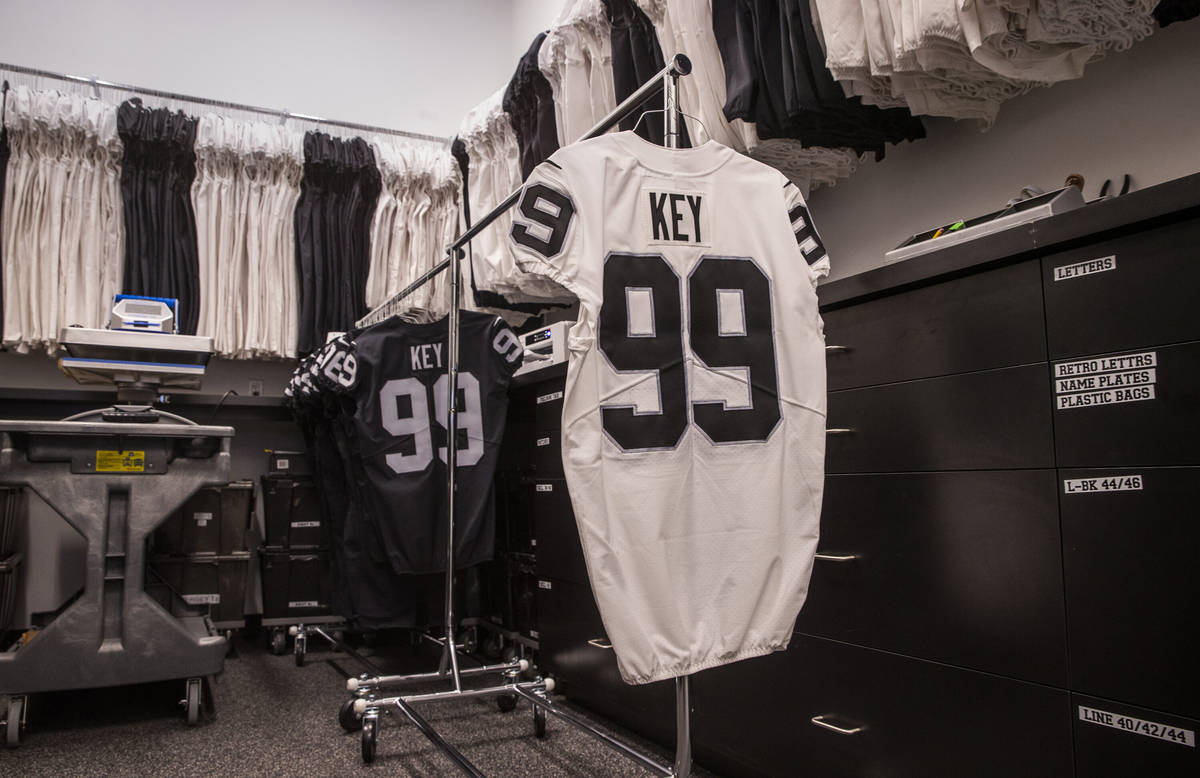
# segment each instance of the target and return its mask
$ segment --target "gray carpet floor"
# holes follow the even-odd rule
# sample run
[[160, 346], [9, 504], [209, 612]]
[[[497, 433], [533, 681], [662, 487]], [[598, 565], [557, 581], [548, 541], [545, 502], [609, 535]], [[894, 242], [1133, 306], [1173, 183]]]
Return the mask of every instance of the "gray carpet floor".
[[[346, 734], [337, 722], [337, 706], [347, 698], [344, 678], [362, 668], [343, 656], [311, 647], [305, 667], [297, 667], [291, 655], [272, 656], [260, 639], [236, 638], [236, 654], [228, 659], [215, 687], [216, 719], [187, 728], [179, 699], [185, 695], [182, 681], [109, 689], [41, 694], [30, 699], [27, 740], [19, 748], [0, 750], [0, 776], [258, 776], [377, 774], [419, 776], [460, 776], [458, 768], [399, 713], [385, 718], [379, 737], [376, 761], [371, 766], [361, 763], [359, 733]], [[654, 773], [617, 754], [577, 728], [550, 717], [545, 739], [534, 738], [531, 707], [523, 700], [512, 713], [500, 713], [493, 698], [422, 704], [418, 710], [444, 737], [488, 776], [538, 776], [572, 778], [598, 776], [646, 776]], [[389, 672], [419, 672], [434, 669], [432, 658], [417, 668], [413, 656], [391, 656], [387, 646], [379, 648], [372, 658]], [[670, 765], [674, 754], [589, 715], [593, 723]], [[555, 702], [576, 712], [587, 713], [556, 696]], [[698, 767], [692, 773], [699, 778], [712, 778]]]

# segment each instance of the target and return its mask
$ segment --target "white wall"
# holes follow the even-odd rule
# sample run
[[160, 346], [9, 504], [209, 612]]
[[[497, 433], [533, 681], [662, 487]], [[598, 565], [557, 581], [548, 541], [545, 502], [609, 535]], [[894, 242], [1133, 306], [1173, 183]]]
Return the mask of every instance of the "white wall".
[[566, 0], [511, 0], [512, 57], [514, 68], [517, 60], [523, 55], [532, 41], [539, 33], [547, 30], [557, 17]]
[[1118, 183], [1129, 172], [1135, 190], [1200, 171], [1200, 20], [1165, 28], [1126, 51], [1088, 67], [1083, 79], [1037, 90], [1003, 105], [994, 128], [983, 134], [972, 123], [926, 118], [927, 139], [889, 148], [882, 163], [865, 163], [851, 178], [813, 193], [809, 199], [813, 217], [833, 261], [831, 280], [882, 265], [883, 254], [914, 233], [959, 219], [995, 211], [1028, 183], [1048, 190], [1060, 187], [1069, 172], [1085, 176], [1084, 197], [1092, 200], [1107, 177]]
[[466, 112], [508, 81], [516, 61], [510, 30], [512, 0], [118, 0], [5, 0], [0, 25], [0, 61], [188, 94], [404, 130], [451, 136]]

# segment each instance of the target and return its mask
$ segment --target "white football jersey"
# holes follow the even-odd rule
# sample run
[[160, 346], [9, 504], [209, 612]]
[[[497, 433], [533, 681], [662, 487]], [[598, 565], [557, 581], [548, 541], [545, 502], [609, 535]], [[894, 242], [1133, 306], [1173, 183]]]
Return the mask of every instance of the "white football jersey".
[[693, 149], [665, 149], [624, 131], [562, 148], [530, 175], [515, 213], [510, 236], [521, 268], [548, 276], [578, 296], [581, 313], [571, 332], [563, 415], [563, 464], [595, 597], [625, 682], [646, 683], [784, 649], [806, 596], [818, 534], [823, 482], [826, 399], [824, 339], [814, 286], [829, 264], [799, 191], [780, 173], [712, 141]]

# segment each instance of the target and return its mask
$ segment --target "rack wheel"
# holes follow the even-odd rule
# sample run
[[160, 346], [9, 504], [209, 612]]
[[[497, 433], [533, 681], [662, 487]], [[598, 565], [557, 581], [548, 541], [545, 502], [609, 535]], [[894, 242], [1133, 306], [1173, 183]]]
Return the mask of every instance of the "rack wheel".
[[536, 738], [541, 739], [545, 738], [546, 732], [546, 725], [547, 715], [544, 707], [536, 704], [533, 706], [534, 718], [534, 728]]
[[356, 731], [363, 727], [363, 720], [355, 711], [355, 706], [356, 698], [346, 700], [340, 707], [338, 714], [338, 720], [343, 729], [348, 733]]
[[377, 716], [365, 716], [362, 720], [361, 739], [361, 750], [363, 762], [368, 765], [375, 760], [378, 732], [378, 720]]
[[10, 697], [7, 713], [5, 735], [5, 747], [10, 748], [16, 748], [23, 742], [26, 730], [24, 719], [25, 705], [25, 697]]
[[511, 712], [517, 707], [517, 698], [515, 694], [501, 694], [496, 697], [496, 700], [498, 708], [501, 712]]
[[272, 630], [270, 638], [270, 649], [272, 654], [278, 656], [282, 655], [286, 653], [287, 637], [285, 633], [282, 629], [277, 628]]
[[297, 667], [303, 667], [305, 664], [306, 648], [306, 638], [302, 635], [298, 635], [294, 640], [294, 649], [295, 663]]
[[185, 705], [186, 707], [186, 720], [188, 726], [194, 726], [198, 724], [200, 720], [200, 713], [202, 686], [202, 680], [198, 678], [193, 678], [187, 680]]

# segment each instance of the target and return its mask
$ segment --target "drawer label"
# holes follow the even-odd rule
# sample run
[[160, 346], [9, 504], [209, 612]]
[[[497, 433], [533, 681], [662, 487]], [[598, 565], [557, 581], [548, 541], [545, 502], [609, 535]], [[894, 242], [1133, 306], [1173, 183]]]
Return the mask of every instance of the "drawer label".
[[1115, 255], [1109, 256], [1072, 264], [1054, 267], [1054, 281], [1060, 281], [1067, 280], [1102, 272], [1116, 270], [1117, 264]]
[[1090, 708], [1080, 705], [1079, 710], [1079, 717], [1083, 721], [1169, 742], [1195, 748], [1195, 735], [1193, 731]]
[[1151, 351], [1116, 356], [1100, 357], [1056, 363], [1054, 367], [1056, 406], [1059, 410], [1151, 400], [1156, 399], [1157, 365], [1157, 352]]
[[531, 638], [536, 639], [540, 639], [540, 635], [538, 631], [536, 630], [529, 630], [529, 634]]
[[1127, 403], [1155, 399], [1155, 390], [1154, 385], [1123, 389], [1077, 394], [1060, 395], [1057, 399], [1057, 406], [1059, 410], [1095, 406]]
[[275, 467], [279, 470], [288, 470], [290, 466], [289, 460], [285, 458], [281, 458], [276, 460]]
[[291, 528], [320, 528], [320, 521], [295, 521], [290, 523]]
[[553, 492], [553, 484], [537, 484], [535, 488], [537, 492]]
[[314, 608], [319, 607], [318, 601], [288, 601], [288, 608]]
[[543, 437], [536, 440], [536, 447], [544, 447], [550, 445], [550, 437]]
[[1152, 351], [1116, 356], [1098, 357], [1059, 363], [1055, 363], [1055, 377], [1059, 378], [1151, 368], [1157, 366], [1157, 353]]
[[219, 592], [216, 594], [184, 594], [183, 599], [190, 605], [219, 605], [221, 600]]
[[1143, 480], [1141, 474], [1124, 476], [1101, 478], [1071, 479], [1064, 479], [1064, 494], [1070, 494], [1104, 492], [1143, 491]]
[[1124, 387], [1156, 384], [1156, 370], [1151, 368], [1140, 370], [1085, 376], [1062, 378], [1056, 380], [1056, 393], [1061, 394], [1072, 393]]
[[195, 512], [193, 515], [193, 519], [195, 520], [199, 527], [206, 527], [208, 522], [212, 520], [213, 516], [212, 512]]
[[124, 451], [96, 450], [96, 472], [145, 472], [145, 451]]
[[542, 404], [558, 400], [563, 398], [563, 391], [558, 391], [550, 394], [539, 396], [536, 401], [536, 404]]
[[548, 590], [552, 590], [553, 586], [551, 581], [542, 579], [544, 580], [538, 580], [538, 587], [544, 589]]

